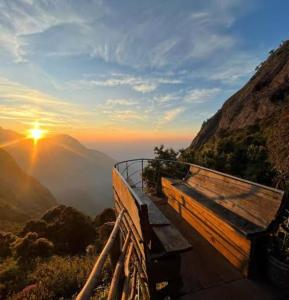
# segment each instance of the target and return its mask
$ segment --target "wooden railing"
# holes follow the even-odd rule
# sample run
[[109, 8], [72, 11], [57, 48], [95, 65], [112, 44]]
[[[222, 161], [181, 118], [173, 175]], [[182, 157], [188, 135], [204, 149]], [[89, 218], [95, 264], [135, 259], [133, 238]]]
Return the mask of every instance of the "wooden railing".
[[[108, 299], [134, 299], [137, 292], [139, 299], [151, 299], [151, 293], [150, 282], [147, 271], [147, 255], [148, 249], [146, 243], [149, 228], [147, 205], [143, 203], [134, 189], [138, 188], [143, 192], [145, 188], [143, 177], [144, 168], [153, 160], [147, 159], [138, 159], [136, 160], [131, 160], [116, 164], [113, 170], [113, 186], [115, 207], [117, 218], [114, 227], [106, 244], [98, 258], [85, 284], [80, 292], [77, 296], [76, 300], [86, 300], [90, 298], [100, 278], [104, 264], [115, 246], [120, 249], [120, 246], [116, 244], [117, 237], [121, 236], [121, 243], [122, 245], [119, 257], [115, 267], [108, 295]], [[162, 160], [159, 165], [168, 163], [179, 164], [179, 162]]]
[[[114, 227], [106, 244], [98, 258], [84, 286], [78, 295], [76, 299], [77, 300], [88, 300], [90, 297], [92, 293], [101, 274], [101, 272], [108, 256], [114, 244], [120, 229], [120, 224], [122, 220], [125, 210], [123, 209], [119, 215], [115, 223]], [[109, 293], [114, 294], [114, 290]]]

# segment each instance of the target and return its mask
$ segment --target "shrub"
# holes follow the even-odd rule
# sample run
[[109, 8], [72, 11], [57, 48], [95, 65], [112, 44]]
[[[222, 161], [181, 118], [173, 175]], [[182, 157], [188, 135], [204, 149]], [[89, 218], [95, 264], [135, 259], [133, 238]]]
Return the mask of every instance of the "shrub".
[[22, 238], [18, 238], [13, 244], [13, 248], [15, 252], [15, 255], [20, 258], [30, 259], [34, 257], [46, 257], [52, 255], [54, 248], [54, 247], [53, 243], [48, 240], [44, 238], [39, 238], [37, 233], [33, 232], [29, 232]]
[[53, 242], [55, 249], [55, 253], [60, 254], [70, 254], [72, 255], [85, 252], [86, 247], [90, 244], [94, 242], [96, 234], [93, 224], [90, 218], [73, 208], [62, 205], [48, 211], [42, 218], [40, 222], [30, 222], [23, 228], [22, 235], [23, 235], [33, 230], [41, 237], [45, 238]]
[[[71, 299], [74, 295], [80, 291], [92, 269], [95, 262], [95, 257], [87, 256], [81, 256], [67, 257], [53, 256], [49, 261], [45, 261], [38, 263], [35, 269], [29, 277], [29, 281], [35, 286], [29, 292], [29, 298], [26, 291], [26, 297], [29, 299], [37, 299], [41, 300], [52, 299], [67, 298]], [[104, 285], [108, 285], [111, 277], [111, 271], [110, 266], [106, 263], [100, 282], [97, 284]], [[31, 295], [38, 295], [38, 298], [32, 298]], [[48, 290], [50, 294], [47, 294]]]
[[114, 209], [111, 208], [107, 208], [100, 214], [95, 217], [94, 221], [94, 225], [97, 227], [101, 226], [106, 223], [115, 221], [115, 213]]
[[0, 232], [0, 257], [5, 257], [11, 255], [11, 247], [10, 249], [11, 244], [15, 241], [16, 237], [14, 234], [10, 233]]

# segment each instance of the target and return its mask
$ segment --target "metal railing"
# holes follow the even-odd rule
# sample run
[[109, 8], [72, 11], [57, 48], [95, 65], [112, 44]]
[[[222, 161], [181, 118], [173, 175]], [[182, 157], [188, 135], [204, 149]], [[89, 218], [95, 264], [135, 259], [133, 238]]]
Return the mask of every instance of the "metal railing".
[[157, 194], [160, 193], [161, 177], [167, 177], [177, 179], [185, 179], [189, 172], [189, 169], [192, 164], [175, 160], [157, 159], [140, 158], [138, 159], [133, 159], [119, 162], [114, 166], [120, 173], [129, 185], [134, 188], [138, 188], [145, 192], [152, 192]]

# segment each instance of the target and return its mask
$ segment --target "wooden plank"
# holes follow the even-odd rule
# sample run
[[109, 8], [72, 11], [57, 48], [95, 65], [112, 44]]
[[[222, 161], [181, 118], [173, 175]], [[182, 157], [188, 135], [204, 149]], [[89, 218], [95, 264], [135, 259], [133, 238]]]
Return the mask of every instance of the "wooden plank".
[[129, 187], [123, 179], [122, 177], [116, 169], [113, 169], [112, 176], [113, 188], [118, 197], [118, 199], [122, 204], [123, 207], [125, 207], [133, 222], [139, 234], [144, 241], [145, 239], [145, 234], [146, 228], [142, 228], [142, 224], [148, 223], [147, 216], [141, 212], [146, 210], [146, 206], [145, 204], [141, 205], [140, 202], [139, 204], [132, 194]]
[[270, 187], [263, 185], [250, 181], [243, 179], [227, 174], [195, 165], [191, 165], [190, 168], [190, 172], [193, 174], [209, 174], [210, 177], [219, 179], [223, 182], [232, 182], [233, 179], [238, 185], [246, 187], [249, 185], [249, 186], [253, 185], [260, 188], [264, 194], [266, 194], [272, 196], [276, 194], [278, 194], [282, 196], [284, 193], [283, 191]]
[[124, 209], [123, 209], [118, 216], [113, 229], [107, 241], [105, 246], [97, 259], [97, 260], [85, 284], [79, 294], [77, 295], [76, 300], [88, 300], [90, 297], [98, 279], [101, 273], [104, 264], [111, 250], [118, 235], [121, 222], [124, 215]]
[[188, 177], [186, 181], [189, 185], [195, 188], [221, 205], [229, 209], [239, 215], [261, 226], [268, 227], [276, 217], [282, 204], [283, 192], [278, 190], [240, 179], [229, 175], [195, 166], [191, 166], [190, 169], [191, 176]]
[[168, 204], [159, 206], [162, 212], [170, 219], [172, 223], [188, 241], [192, 245], [192, 249], [181, 254], [181, 274], [183, 285], [179, 292], [180, 295], [222, 284], [222, 283], [242, 278], [242, 276], [234, 266], [230, 263], [193, 228]]
[[217, 249], [237, 268], [245, 275], [247, 275], [251, 252], [251, 242], [244, 237], [243, 237], [225, 222], [212, 212], [207, 210], [206, 208], [180, 191], [174, 186], [169, 186], [170, 181], [166, 179], [163, 180], [164, 192], [168, 198], [168, 202], [182, 217]]
[[[276, 213], [273, 210], [270, 214], [270, 208], [276, 204], [271, 201], [266, 201], [262, 198], [250, 195], [247, 193], [235, 192], [232, 187], [230, 193], [228, 192], [227, 196], [220, 195], [210, 186], [205, 184], [202, 186], [198, 185], [190, 184], [191, 187], [197, 189], [201, 193], [220, 205], [227, 208], [254, 223], [262, 227], [267, 228], [270, 223], [275, 217]], [[264, 215], [267, 215], [267, 218], [264, 218]]]
[[216, 234], [212, 228], [207, 226], [198, 218], [183, 207], [178, 205], [174, 200], [169, 199], [169, 203], [181, 216], [185, 220], [197, 231], [213, 246], [226, 258], [241, 272], [246, 276], [248, 272], [249, 259], [249, 255], [245, 255], [240, 251], [231, 245], [226, 238], [222, 238], [222, 237]]
[[[241, 234], [240, 234], [226, 222], [220, 218], [212, 212], [204, 209], [203, 206], [196, 202], [188, 196], [184, 194], [180, 191], [175, 191], [169, 186], [165, 188], [165, 192], [170, 199], [177, 201], [192, 214], [197, 214], [202, 221], [209, 226], [214, 227], [214, 230], [221, 236], [227, 237], [229, 241], [232, 240], [231, 243], [245, 253], [250, 252], [251, 244], [249, 240]], [[163, 185], [166, 185], [165, 180]]]
[[[133, 244], [134, 242], [134, 247], [136, 255], [140, 264], [142, 264], [143, 274], [147, 273], [146, 272], [146, 266], [145, 262], [146, 260], [146, 256], [144, 246], [144, 242], [139, 235], [134, 224], [130, 218], [130, 216], [126, 214], [124, 214], [122, 224], [124, 227], [127, 234], [130, 230], [131, 232], [131, 237]], [[115, 199], [116, 209], [116, 213], [120, 212], [123, 208], [117, 199]]]
[[265, 228], [259, 226], [247, 220], [215, 202], [210, 200], [211, 199], [194, 189], [189, 187], [185, 184], [173, 184], [175, 185], [169, 184], [173, 182], [167, 179], [163, 179], [163, 183], [170, 191], [170, 186], [173, 186], [175, 192], [176, 190], [184, 197], [186, 197], [188, 203], [191, 203], [194, 199], [194, 205], [199, 204], [198, 207], [205, 207], [216, 215], [221, 219], [232, 226], [235, 230], [239, 231], [242, 235], [248, 236], [253, 235], [257, 233], [261, 233], [265, 231]]
[[159, 226], [168, 225], [171, 223], [170, 222], [161, 212], [153, 202], [151, 198], [140, 190], [139, 188], [132, 188], [139, 197], [142, 202], [143, 203], [147, 205], [148, 209], [148, 216], [150, 225], [155, 226]]
[[177, 229], [170, 225], [166, 225], [168, 226], [154, 227], [153, 226], [153, 230], [157, 237], [159, 239], [167, 254], [178, 252], [182, 252], [191, 249], [191, 245], [188, 242]]

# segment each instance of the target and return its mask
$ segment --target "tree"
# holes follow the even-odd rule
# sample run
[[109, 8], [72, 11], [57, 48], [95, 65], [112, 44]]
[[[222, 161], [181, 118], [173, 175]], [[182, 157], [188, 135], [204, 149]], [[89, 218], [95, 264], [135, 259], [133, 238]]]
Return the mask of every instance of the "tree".
[[183, 178], [186, 174], [188, 170], [188, 166], [181, 164], [178, 160], [179, 152], [174, 150], [170, 148], [165, 149], [164, 144], [159, 147], [154, 147], [155, 160], [149, 161], [147, 166], [144, 169], [142, 176], [145, 183], [145, 187], [149, 193], [160, 196], [161, 194], [162, 196], [161, 179], [162, 177], [179, 178]]

